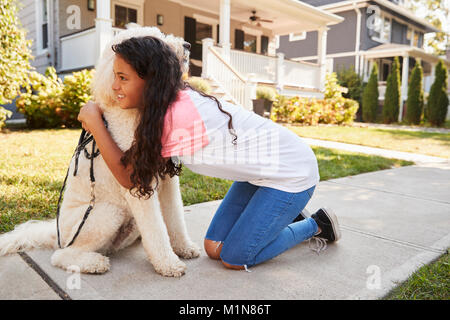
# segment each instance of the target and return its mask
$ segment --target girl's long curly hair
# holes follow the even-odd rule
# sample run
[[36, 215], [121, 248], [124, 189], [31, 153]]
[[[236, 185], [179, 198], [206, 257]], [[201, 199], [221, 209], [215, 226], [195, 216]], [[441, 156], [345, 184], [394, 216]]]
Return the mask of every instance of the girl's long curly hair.
[[236, 138], [232, 141], [235, 145], [237, 137], [233, 131], [231, 114], [222, 109], [221, 102], [214, 97], [198, 91], [182, 80], [182, 74], [180, 62], [176, 54], [164, 41], [151, 36], [134, 37], [112, 46], [112, 50], [129, 64], [142, 79], [146, 80], [143, 92], [143, 107], [140, 111], [140, 119], [134, 135], [134, 140], [129, 150], [126, 151], [121, 159], [121, 163], [126, 167], [130, 164], [133, 169], [130, 179], [133, 186], [129, 191], [134, 190], [134, 196], [148, 198], [152, 196], [159, 183], [159, 179], [163, 179], [168, 175], [172, 177], [181, 173], [181, 165], [177, 165], [170, 159], [163, 158], [161, 154], [162, 146], [161, 140], [164, 126], [165, 115], [170, 105], [175, 102], [179, 91], [188, 87], [206, 97], [213, 99], [218, 105], [219, 109], [230, 117], [228, 127], [231, 133]]

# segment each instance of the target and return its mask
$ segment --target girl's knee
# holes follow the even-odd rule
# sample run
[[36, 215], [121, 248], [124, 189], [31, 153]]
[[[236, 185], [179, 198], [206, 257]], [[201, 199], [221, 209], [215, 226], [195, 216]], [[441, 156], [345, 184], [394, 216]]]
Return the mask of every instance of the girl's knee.
[[204, 248], [209, 258], [216, 260], [220, 260], [220, 255], [223, 245], [224, 244], [220, 241], [215, 241], [207, 239], [204, 239]]
[[226, 268], [231, 269], [238, 270], [242, 270], [246, 268], [244, 266], [236, 265], [232, 265], [227, 263], [222, 260], [222, 263]]

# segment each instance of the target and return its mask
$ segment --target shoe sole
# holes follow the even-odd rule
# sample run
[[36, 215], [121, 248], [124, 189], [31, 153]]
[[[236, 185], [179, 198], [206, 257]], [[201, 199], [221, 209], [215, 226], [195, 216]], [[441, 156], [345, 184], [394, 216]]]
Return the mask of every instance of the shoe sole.
[[332, 226], [334, 234], [335, 234], [335, 238], [334, 242], [337, 242], [341, 237], [341, 233], [340, 228], [337, 217], [332, 209], [327, 207], [322, 207], [324, 208], [321, 208], [327, 216], [332, 222]]

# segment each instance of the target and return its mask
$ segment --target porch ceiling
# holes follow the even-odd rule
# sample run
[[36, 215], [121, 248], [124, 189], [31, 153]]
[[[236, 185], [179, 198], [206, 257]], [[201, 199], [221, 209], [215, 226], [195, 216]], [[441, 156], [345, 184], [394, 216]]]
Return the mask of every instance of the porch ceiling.
[[[334, 14], [323, 11], [312, 6], [296, 0], [231, 0], [231, 7], [230, 9], [231, 19], [240, 21], [244, 24], [249, 24], [249, 18], [252, 14], [252, 10], [256, 10], [256, 15], [265, 20], [272, 20], [272, 23], [266, 22], [260, 22], [262, 28], [272, 30], [273, 35], [283, 35], [295, 32], [310, 31], [317, 30], [319, 27], [336, 24], [341, 22], [345, 19]], [[187, 6], [191, 6], [197, 8], [203, 8], [207, 11], [216, 13], [218, 16], [220, 13], [220, 0], [169, 0]]]
[[[419, 58], [426, 62], [431, 63], [437, 63], [440, 58], [434, 55], [427, 53], [422, 49], [415, 47], [407, 45], [401, 44], [394, 44], [391, 43], [387, 44], [383, 44], [372, 48], [366, 51], [361, 53], [363, 55], [367, 58], [379, 58], [399, 56], [406, 54], [409, 56], [416, 58]], [[450, 67], [450, 61], [444, 58], [441, 58], [444, 62], [449, 69]]]

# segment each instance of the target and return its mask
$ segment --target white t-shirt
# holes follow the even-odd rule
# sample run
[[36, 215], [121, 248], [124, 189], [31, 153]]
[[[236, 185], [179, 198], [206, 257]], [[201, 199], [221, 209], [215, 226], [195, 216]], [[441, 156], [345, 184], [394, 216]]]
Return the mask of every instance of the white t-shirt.
[[232, 115], [232, 124], [237, 136], [236, 145], [231, 142], [235, 139], [228, 129], [229, 116], [220, 111], [215, 101], [190, 89], [181, 90], [176, 101], [170, 106], [166, 114], [162, 142], [163, 147], [162, 152], [162, 157], [171, 157], [175, 163], [180, 162], [195, 173], [209, 176], [237, 181], [246, 181], [255, 185], [269, 187], [288, 192], [300, 192], [308, 189], [318, 183], [320, 179], [317, 160], [311, 148], [297, 135], [286, 128], [241, 107], [220, 99], [223, 109]]

